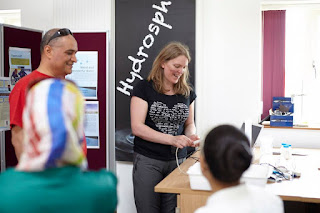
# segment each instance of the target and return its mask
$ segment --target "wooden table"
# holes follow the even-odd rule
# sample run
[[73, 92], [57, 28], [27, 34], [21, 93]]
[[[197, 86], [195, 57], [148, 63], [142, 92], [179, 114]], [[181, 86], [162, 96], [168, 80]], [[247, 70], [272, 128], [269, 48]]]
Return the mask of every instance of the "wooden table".
[[[300, 178], [296, 178], [291, 181], [283, 181], [280, 183], [273, 183], [265, 185], [266, 190], [278, 195], [285, 201], [294, 201], [312, 203], [320, 203], [320, 170], [317, 169], [320, 168], [320, 149], [293, 149], [293, 153], [298, 153], [307, 154], [307, 156], [293, 156], [293, 159], [296, 165], [296, 170], [299, 170], [302, 174]], [[157, 185], [155, 187], [155, 192], [166, 193], [173, 193], [177, 194], [177, 206], [180, 210], [180, 213], [193, 213], [198, 208], [205, 205], [207, 198], [213, 193], [209, 191], [191, 190], [188, 175], [181, 173], [179, 169], [177, 168]], [[189, 158], [179, 167], [184, 171], [187, 171], [189, 167], [193, 165], [196, 161], [195, 159]], [[257, 162], [260, 157], [259, 149], [255, 149], [254, 154], [255, 158], [254, 162]], [[195, 157], [199, 157], [200, 153], [199, 151], [192, 155]], [[274, 159], [280, 156], [274, 155]], [[274, 151], [279, 151], [278, 149], [274, 149]]]

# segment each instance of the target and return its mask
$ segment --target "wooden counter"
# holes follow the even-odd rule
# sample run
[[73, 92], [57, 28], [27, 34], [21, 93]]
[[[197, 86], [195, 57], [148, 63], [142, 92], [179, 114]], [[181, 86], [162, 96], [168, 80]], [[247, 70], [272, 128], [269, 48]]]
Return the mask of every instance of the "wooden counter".
[[[317, 169], [320, 168], [320, 149], [293, 149], [293, 153], [307, 154], [307, 156], [292, 156], [296, 166], [296, 170], [301, 172], [301, 177], [293, 179], [292, 181], [283, 181], [280, 183], [273, 183], [265, 185], [266, 190], [278, 195], [284, 200], [289, 201], [293, 201], [313, 203], [320, 203], [320, 170]], [[193, 213], [198, 208], [205, 205], [207, 198], [213, 193], [209, 191], [191, 190], [188, 174], [181, 173], [179, 169], [177, 168], [161, 182], [155, 186], [155, 192], [166, 193], [173, 193], [177, 194], [177, 206], [180, 210], [180, 213]], [[185, 172], [197, 161], [193, 158], [189, 158], [179, 167]], [[257, 162], [260, 157], [259, 151], [258, 149], [254, 152], [255, 158], [254, 162]], [[198, 150], [192, 157], [199, 157], [200, 153]], [[274, 155], [274, 159], [280, 156]], [[279, 151], [278, 149], [274, 149], [275, 152]]]
[[[177, 207], [180, 208], [180, 213], [192, 213], [201, 206], [205, 205], [207, 198], [213, 193], [209, 191], [192, 190], [190, 187], [190, 184], [188, 175], [183, 173], [177, 168], [170, 174], [158, 184], [155, 187], [155, 192], [169, 193], [173, 193], [177, 194]], [[180, 165], [181, 171], [187, 172], [188, 168], [198, 161], [190, 157], [185, 162]], [[191, 156], [197, 158], [200, 156], [200, 151], [198, 151]]]

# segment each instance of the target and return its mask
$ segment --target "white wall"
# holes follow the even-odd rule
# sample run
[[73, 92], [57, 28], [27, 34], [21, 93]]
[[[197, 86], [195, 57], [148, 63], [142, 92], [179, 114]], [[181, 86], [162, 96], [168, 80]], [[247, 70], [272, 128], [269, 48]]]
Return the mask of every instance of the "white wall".
[[112, 5], [111, 7], [112, 0], [96, 0], [92, 1], [84, 0], [53, 0], [53, 12], [54, 26], [61, 27], [67, 27], [75, 31], [79, 30], [96, 31], [111, 30], [112, 28], [111, 24], [112, 18]]
[[0, 0], [0, 10], [21, 9], [21, 26], [45, 31], [49, 29], [57, 27], [57, 28], [64, 27], [69, 28], [73, 31], [91, 30], [98, 31], [112, 30], [112, 0], [96, 0], [92, 1], [84, 0], [27, 0]]
[[[4, 0], [0, 0], [0, 9], [3, 10], [21, 9], [21, 26], [40, 30], [44, 30], [48, 29], [53, 26], [53, 0], [48, 0], [44, 1], [40, 0], [28, 0], [30, 1], [18, 0], [10, 1]], [[42, 9], [37, 9], [37, 8], [41, 8]]]
[[197, 1], [197, 24], [196, 75], [196, 90], [198, 96], [196, 102], [196, 119], [198, 134], [203, 137], [208, 130], [214, 126], [223, 123], [232, 123], [240, 126], [241, 122], [247, 119], [257, 122], [261, 112], [260, 104], [261, 84], [261, 22], [260, 1], [245, 0], [239, 1], [227, 0], [223, 1], [217, 0], [209, 0], [205, 1]]
[[[320, 147], [319, 138], [320, 140], [320, 131], [318, 130], [310, 130], [296, 129], [298, 130], [276, 128], [274, 129], [268, 128], [264, 128], [259, 138], [271, 136], [273, 139], [273, 147], [281, 147], [281, 144], [284, 143], [291, 144], [293, 148], [315, 148], [319, 149]], [[257, 142], [257, 146], [261, 146], [260, 145], [261, 140]]]
[[117, 190], [118, 196], [118, 203], [117, 212], [120, 213], [135, 213], [137, 212], [135, 207], [133, 193], [132, 172], [132, 170], [133, 166], [131, 162], [118, 162], [116, 163], [118, 182], [118, 186]]
[[[320, 131], [318, 130], [284, 129], [264, 129], [262, 135], [266, 135], [274, 137], [274, 143], [273, 143], [275, 147], [279, 147], [283, 142], [292, 144], [292, 147], [318, 148], [320, 147], [319, 142], [320, 135]], [[292, 9], [297, 7], [306, 9], [315, 8], [319, 8], [320, 0], [301, 0], [297, 1], [293, 0], [281, 0], [283, 1], [275, 0], [262, 0], [263, 7], [262, 5], [263, 10], [282, 9]], [[299, 26], [299, 23], [293, 27], [304, 29], [302, 28], [308, 29], [308, 26], [303, 25]], [[286, 64], [286, 69], [296, 69], [290, 64]], [[301, 83], [289, 88], [293, 90], [300, 87]], [[313, 51], [309, 50], [310, 51], [305, 51], [307, 55]], [[286, 89], [286, 95], [288, 92], [286, 87]], [[298, 114], [294, 116], [298, 117]], [[308, 23], [310, 26], [311, 22]], [[305, 55], [302, 57], [305, 58]], [[274, 4], [276, 5], [269, 5]], [[304, 32], [305, 30], [301, 31]]]

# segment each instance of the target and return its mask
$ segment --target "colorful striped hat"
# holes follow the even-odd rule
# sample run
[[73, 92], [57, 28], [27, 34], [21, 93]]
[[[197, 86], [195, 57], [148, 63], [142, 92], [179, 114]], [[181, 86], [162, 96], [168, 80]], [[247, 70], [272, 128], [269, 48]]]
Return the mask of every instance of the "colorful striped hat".
[[84, 135], [84, 99], [81, 93], [75, 84], [69, 81], [59, 79], [49, 78], [41, 81], [33, 86], [29, 91], [26, 98], [26, 103], [23, 114], [24, 140], [24, 149], [21, 157], [16, 169], [24, 171], [41, 171], [48, 168], [61, 167], [67, 165], [72, 165], [86, 168], [87, 164], [86, 158], [83, 152], [81, 145]]

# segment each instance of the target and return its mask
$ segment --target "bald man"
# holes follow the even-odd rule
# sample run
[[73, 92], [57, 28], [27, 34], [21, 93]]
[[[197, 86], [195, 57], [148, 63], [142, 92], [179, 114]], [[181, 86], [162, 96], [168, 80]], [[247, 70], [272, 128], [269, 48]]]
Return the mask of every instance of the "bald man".
[[[52, 78], [59, 78], [63, 79], [66, 75], [71, 74], [73, 64], [77, 62], [76, 55], [78, 48], [77, 42], [73, 36], [72, 32], [68, 29], [64, 28], [62, 29], [52, 29], [46, 32], [42, 39], [40, 46], [41, 59], [39, 67], [30, 74], [20, 79], [12, 91], [9, 98], [10, 106], [10, 124], [12, 136], [12, 143], [14, 147], [16, 156], [19, 162], [23, 147], [22, 143], [23, 141], [23, 134], [22, 114], [24, 106], [25, 106], [26, 92], [29, 83], [37, 79]], [[83, 149], [86, 155], [86, 143], [83, 143]]]

